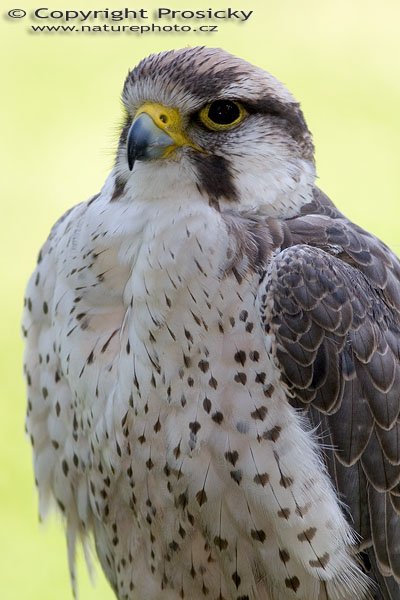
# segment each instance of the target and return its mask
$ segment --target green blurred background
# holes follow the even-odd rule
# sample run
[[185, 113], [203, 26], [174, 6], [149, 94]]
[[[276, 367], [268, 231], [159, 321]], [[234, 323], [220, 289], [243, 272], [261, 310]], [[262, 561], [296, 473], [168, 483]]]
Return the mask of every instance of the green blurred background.
[[[98, 191], [111, 167], [120, 117], [119, 95], [126, 72], [144, 55], [167, 48], [201, 44], [221, 46], [265, 68], [287, 84], [301, 102], [316, 143], [319, 184], [351, 218], [380, 236], [400, 254], [400, 175], [399, 166], [400, 98], [400, 3], [396, 0], [303, 0], [208, 2], [147, 2], [133, 6], [118, 0], [73, 2], [68, 6], [62, 1], [2, 0], [1, 36], [2, 73], [1, 178], [2, 188], [1, 315], [2, 319], [0, 433], [0, 562], [2, 599], [71, 600], [62, 527], [57, 517], [41, 528], [38, 524], [29, 446], [23, 432], [25, 402], [21, 366], [20, 314], [24, 287], [39, 248], [53, 222], [66, 208]], [[176, 9], [227, 8], [254, 10], [254, 16], [245, 24], [219, 22], [220, 32], [210, 34], [96, 34], [33, 34], [28, 32], [29, 19], [11, 20], [4, 15], [12, 8], [32, 9], [44, 5], [54, 9], [154, 8], [165, 5]], [[98, 569], [97, 586], [93, 589], [80, 559], [80, 595], [83, 600], [105, 600], [113, 597]]]

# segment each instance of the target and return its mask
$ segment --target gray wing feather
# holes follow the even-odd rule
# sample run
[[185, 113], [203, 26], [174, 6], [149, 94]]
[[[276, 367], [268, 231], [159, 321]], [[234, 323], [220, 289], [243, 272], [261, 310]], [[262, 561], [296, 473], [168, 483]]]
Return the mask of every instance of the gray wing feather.
[[312, 424], [322, 433], [322, 447], [329, 470], [341, 497], [349, 509], [353, 525], [361, 537], [360, 548], [369, 554], [374, 576], [382, 589], [377, 598], [400, 599], [400, 281], [400, 263], [387, 247], [375, 237], [349, 222], [322, 193], [316, 190], [314, 201], [303, 209], [301, 216], [285, 221], [285, 244], [273, 260], [263, 283], [262, 318], [266, 332], [273, 336], [273, 350], [292, 404], [306, 411]]

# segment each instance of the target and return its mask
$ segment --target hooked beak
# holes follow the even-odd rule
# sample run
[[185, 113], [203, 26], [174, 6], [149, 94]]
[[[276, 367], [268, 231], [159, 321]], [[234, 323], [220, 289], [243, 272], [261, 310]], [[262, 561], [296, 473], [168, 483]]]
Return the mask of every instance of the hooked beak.
[[153, 160], [168, 157], [176, 149], [186, 145], [201, 151], [201, 149], [186, 136], [183, 130], [183, 124], [179, 111], [174, 108], [164, 106], [160, 104], [148, 102], [143, 105], [137, 112], [128, 133], [127, 142], [127, 156], [129, 169], [132, 171], [134, 164], [136, 160], [143, 161]]
[[129, 169], [132, 171], [134, 164], [136, 160], [150, 160], [162, 157], [166, 149], [174, 145], [173, 139], [159, 128], [157, 126], [148, 114], [142, 112], [134, 121], [131, 126], [128, 134], [127, 147], [127, 152]]

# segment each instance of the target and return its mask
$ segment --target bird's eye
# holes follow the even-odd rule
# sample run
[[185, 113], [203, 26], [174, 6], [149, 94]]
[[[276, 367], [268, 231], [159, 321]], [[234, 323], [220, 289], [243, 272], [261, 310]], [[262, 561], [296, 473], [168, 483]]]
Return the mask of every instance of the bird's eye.
[[247, 112], [241, 104], [235, 101], [229, 100], [217, 100], [204, 106], [199, 113], [199, 118], [202, 124], [209, 129], [215, 131], [221, 131], [230, 129], [240, 123], [247, 116]]

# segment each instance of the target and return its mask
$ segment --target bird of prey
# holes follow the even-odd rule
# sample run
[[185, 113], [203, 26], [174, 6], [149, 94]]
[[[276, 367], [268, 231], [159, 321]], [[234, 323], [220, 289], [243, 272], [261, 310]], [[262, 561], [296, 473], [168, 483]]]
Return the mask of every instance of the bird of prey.
[[41, 251], [25, 297], [24, 334], [26, 338], [25, 370], [28, 389], [27, 427], [32, 443], [42, 517], [53, 499], [65, 518], [71, 574], [73, 579], [75, 542], [93, 540], [102, 567], [119, 600], [367, 600], [400, 599], [400, 262], [382, 242], [348, 220], [316, 186], [313, 142], [298, 103], [282, 84], [265, 71], [221, 50], [197, 46], [148, 56], [127, 75], [122, 95], [125, 114], [114, 167], [99, 194], [69, 210], [55, 225]]

